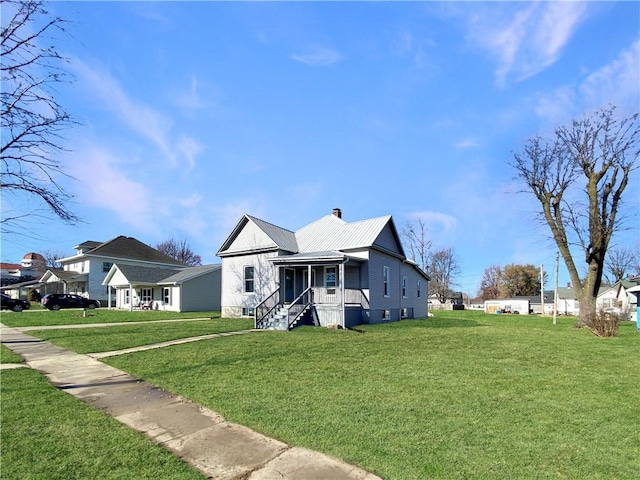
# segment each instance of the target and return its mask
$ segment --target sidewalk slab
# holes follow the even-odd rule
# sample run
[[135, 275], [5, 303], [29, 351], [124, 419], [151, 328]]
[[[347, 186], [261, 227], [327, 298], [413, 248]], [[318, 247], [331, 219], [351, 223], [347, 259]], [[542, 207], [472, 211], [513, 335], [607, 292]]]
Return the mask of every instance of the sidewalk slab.
[[171, 451], [210, 478], [228, 480], [382, 480], [377, 476], [342, 461], [314, 451], [293, 447], [240, 425], [227, 422], [221, 415], [139, 379], [86, 355], [77, 354], [32, 337], [18, 330], [0, 325], [1, 343], [23, 356], [28, 366], [45, 374], [53, 385], [111, 415], [124, 424], [142, 433]]

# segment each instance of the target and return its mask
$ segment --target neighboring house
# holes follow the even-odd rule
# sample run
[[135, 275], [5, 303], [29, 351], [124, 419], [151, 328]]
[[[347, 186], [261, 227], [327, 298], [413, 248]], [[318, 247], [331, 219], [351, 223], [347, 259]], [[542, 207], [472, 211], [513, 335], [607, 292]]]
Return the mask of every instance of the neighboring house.
[[628, 319], [636, 311], [637, 305], [637, 296], [628, 290], [639, 285], [640, 285], [640, 278], [636, 277], [618, 281], [614, 285], [601, 288], [596, 300], [596, 306], [598, 310], [605, 310], [620, 314], [622, 319]]
[[30, 252], [24, 256], [20, 264], [8, 263], [0, 263], [0, 282], [2, 287], [38, 279], [46, 269], [44, 257], [38, 253]]
[[464, 309], [464, 297], [462, 292], [456, 292], [450, 291], [445, 301], [443, 302], [441, 297], [437, 294], [431, 293], [428, 300], [429, 309], [437, 310], [441, 310]]
[[62, 269], [48, 269], [41, 278], [43, 285], [41, 294], [52, 293], [74, 293], [98, 300], [104, 305], [108, 305], [110, 300], [108, 287], [104, 286], [103, 282], [111, 268], [115, 264], [160, 267], [187, 268], [183, 264], [132, 237], [120, 236], [103, 243], [92, 241], [88, 241], [74, 247], [76, 251], [75, 255], [57, 260], [62, 265]]
[[427, 316], [428, 277], [414, 262], [406, 258], [392, 216], [387, 216], [349, 223], [343, 220], [340, 209], [334, 209], [333, 214], [325, 216], [294, 232], [245, 214], [216, 254], [222, 259], [222, 317], [253, 316], [257, 328], [289, 329], [296, 323], [306, 322], [321, 326], [334, 325], [348, 327], [364, 323], [373, 323], [398, 320], [402, 318], [423, 318]]
[[635, 311], [631, 311], [629, 320], [636, 322], [636, 326], [639, 333], [640, 333], [640, 284], [630, 288], [626, 291], [635, 297]]
[[[502, 299], [488, 300], [484, 302], [484, 307], [485, 313], [496, 313], [498, 309], [502, 312], [517, 312], [521, 314], [542, 314], [544, 302], [544, 311], [545, 315], [552, 315], [554, 310], [554, 290], [545, 290], [543, 299], [540, 295], [530, 296], [517, 296], [507, 299]], [[569, 286], [565, 287], [558, 287], [558, 300], [557, 313], [563, 315], [578, 315], [579, 311], [579, 304], [573, 289]]]
[[[219, 311], [221, 307], [221, 264], [189, 267], [168, 268], [121, 264], [113, 264], [103, 283], [115, 292], [115, 308], [132, 310], [142, 308], [146, 309], [175, 311], [179, 312], [194, 311]], [[111, 304], [105, 306], [112, 308]]]

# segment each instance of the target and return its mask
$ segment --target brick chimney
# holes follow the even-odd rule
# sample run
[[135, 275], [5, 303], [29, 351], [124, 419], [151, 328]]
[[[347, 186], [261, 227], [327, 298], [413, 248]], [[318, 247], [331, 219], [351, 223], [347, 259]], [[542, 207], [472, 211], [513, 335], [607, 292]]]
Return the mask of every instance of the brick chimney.
[[342, 218], [342, 213], [340, 208], [334, 208], [333, 211], [333, 215], [339, 218]]

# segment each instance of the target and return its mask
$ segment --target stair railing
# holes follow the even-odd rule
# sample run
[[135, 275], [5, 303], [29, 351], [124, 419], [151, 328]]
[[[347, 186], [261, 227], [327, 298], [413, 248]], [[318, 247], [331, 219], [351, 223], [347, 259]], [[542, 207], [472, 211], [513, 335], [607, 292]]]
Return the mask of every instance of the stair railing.
[[293, 325], [312, 303], [312, 291], [311, 286], [302, 292], [287, 308], [288, 318], [288, 325], [287, 329], [290, 330]]
[[254, 324], [254, 328], [257, 329], [262, 328], [264, 321], [279, 304], [279, 288], [271, 294], [256, 306], [255, 311]]

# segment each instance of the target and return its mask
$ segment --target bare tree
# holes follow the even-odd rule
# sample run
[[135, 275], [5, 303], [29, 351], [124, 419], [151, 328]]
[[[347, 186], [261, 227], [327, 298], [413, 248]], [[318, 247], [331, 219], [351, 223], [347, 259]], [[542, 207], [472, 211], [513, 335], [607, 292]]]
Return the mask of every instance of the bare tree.
[[62, 268], [62, 264], [58, 260], [65, 257], [65, 255], [58, 252], [50, 251], [52, 250], [47, 250], [42, 254], [45, 260], [45, 264], [47, 268]]
[[606, 262], [605, 264], [607, 272], [605, 276], [609, 283], [613, 284], [625, 278], [627, 274], [634, 269], [637, 261], [633, 252], [630, 248], [622, 247], [615, 247], [617, 248], [612, 248], [607, 251]]
[[460, 272], [460, 268], [454, 252], [451, 248], [444, 248], [433, 252], [430, 256], [428, 273], [431, 277], [429, 291], [436, 295], [439, 300], [444, 304], [451, 295], [452, 289], [455, 278]]
[[71, 80], [62, 67], [66, 61], [55, 48], [55, 35], [65, 33], [65, 20], [49, 13], [38, 0], [3, 0], [2, 13], [4, 17], [0, 37], [1, 54], [0, 61], [2, 88], [0, 94], [0, 110], [2, 138], [0, 149], [0, 189], [4, 206], [1, 224], [3, 231], [9, 231], [12, 225], [34, 212], [11, 206], [28, 204], [24, 199], [36, 198], [59, 218], [71, 225], [80, 219], [66, 206], [73, 196], [64, 191], [57, 181], [60, 175], [66, 176], [60, 163], [59, 154], [64, 151], [62, 132], [75, 123], [56, 98], [56, 87]]
[[[541, 207], [541, 214], [548, 226], [565, 263], [580, 304], [580, 318], [577, 326], [593, 327], [596, 297], [602, 281], [607, 250], [612, 237], [622, 226], [618, 216], [624, 191], [628, 184], [631, 171], [635, 169], [639, 152], [638, 146], [640, 129], [637, 114], [621, 120], [616, 119], [614, 107], [609, 107], [573, 121], [571, 125], [558, 127], [552, 140], [545, 140], [538, 135], [526, 141], [523, 152], [515, 153], [512, 165], [520, 178], [539, 202]], [[587, 269], [586, 278], [581, 279], [571, 248], [576, 246], [582, 250]]]
[[405, 243], [409, 250], [410, 258], [417, 263], [420, 268], [425, 272], [428, 264], [429, 251], [431, 247], [431, 241], [428, 240], [427, 235], [428, 228], [422, 219], [418, 219], [416, 224], [409, 222], [406, 223], [401, 233], [401, 235]]
[[478, 294], [478, 296], [482, 301], [499, 298], [502, 284], [502, 268], [496, 264], [485, 269]]
[[156, 245], [157, 250], [186, 265], [191, 266], [197, 266], [202, 265], [201, 256], [192, 251], [187, 240], [183, 239], [178, 241], [173, 237]]

